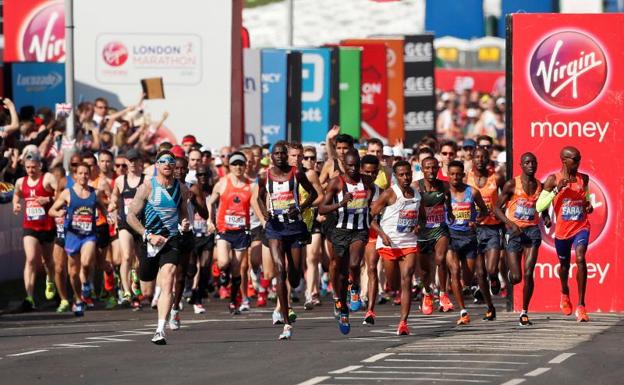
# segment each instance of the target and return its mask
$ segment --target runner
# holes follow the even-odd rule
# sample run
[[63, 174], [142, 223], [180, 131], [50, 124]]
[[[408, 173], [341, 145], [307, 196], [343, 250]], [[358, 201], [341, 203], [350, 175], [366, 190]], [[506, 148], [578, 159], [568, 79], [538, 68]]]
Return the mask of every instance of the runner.
[[[445, 217], [445, 210], [450, 212], [450, 205], [451, 201], [448, 182], [441, 181], [437, 177], [440, 165], [437, 159], [433, 157], [427, 157], [420, 161], [424, 178], [417, 181], [418, 188], [422, 198], [422, 202], [426, 215], [426, 222], [418, 234], [419, 250], [424, 260], [427, 256], [430, 260], [432, 254], [437, 268], [437, 276], [439, 284], [439, 311], [448, 312], [453, 310], [453, 306], [446, 292], [447, 288], [447, 277], [448, 273], [446, 259], [450, 237], [449, 229]], [[428, 311], [428, 300], [423, 299], [423, 312]]]
[[[393, 164], [393, 175], [397, 178], [397, 182], [381, 194], [379, 198], [372, 206], [370, 215], [374, 218], [370, 226], [377, 231], [378, 235], [376, 246], [383, 260], [384, 268], [389, 278], [395, 276], [398, 269], [400, 273], [401, 305], [401, 315], [396, 335], [409, 335], [407, 320], [411, 307], [412, 283], [418, 251], [417, 233], [420, 227], [425, 221], [425, 210], [421, 203], [421, 195], [412, 185], [412, 170], [409, 162], [401, 160]], [[433, 302], [433, 295], [427, 291], [426, 296], [429, 300], [430, 308]], [[383, 215], [380, 222], [376, 218], [383, 210]], [[398, 284], [394, 281], [392, 287], [397, 288]], [[425, 286], [426, 291], [431, 289]]]
[[[462, 295], [461, 270], [462, 265], [467, 266], [466, 272], [470, 276], [463, 276], [465, 282], [471, 282], [475, 267], [480, 282], [484, 281], [484, 265], [483, 258], [479, 258], [477, 251], [476, 223], [482, 219], [489, 213], [478, 190], [462, 182], [465, 176], [463, 162], [454, 160], [448, 166], [452, 215], [447, 215], [447, 221], [450, 231], [449, 253], [447, 257], [447, 264], [450, 271], [452, 290], [460, 309], [460, 317], [456, 324], [465, 325], [471, 321], [465, 306]], [[495, 310], [493, 306], [487, 310], [493, 320], [495, 318]], [[477, 214], [475, 206], [479, 207], [479, 214]], [[486, 290], [484, 285], [481, 290]]]
[[[61, 300], [57, 309], [57, 313], [63, 313], [71, 310], [71, 306], [67, 292], [67, 275], [68, 269], [67, 254], [64, 249], [65, 243], [64, 217], [53, 217], [56, 225], [56, 237], [53, 248], [53, 254], [55, 273], [55, 282], [58, 294]], [[57, 188], [55, 194], [55, 201], [59, 197], [61, 193], [65, 188], [67, 180], [65, 171], [62, 166], [57, 166], [50, 171], [57, 180]]]
[[[141, 235], [134, 232], [127, 222], [127, 216], [129, 209], [138, 187], [143, 184], [145, 177], [143, 173], [143, 166], [140, 154], [136, 149], [131, 149], [125, 154], [127, 162], [128, 174], [116, 179], [112, 193], [110, 203], [108, 208], [110, 212], [117, 210], [118, 214], [118, 221], [119, 237], [121, 256], [120, 277], [123, 293], [121, 304], [127, 306], [131, 306], [136, 309], [140, 306], [139, 296], [142, 294], [138, 280], [138, 276], [133, 266], [137, 265], [137, 256], [142, 240]], [[116, 163], [121, 161], [117, 158]]]
[[104, 207], [105, 203], [102, 194], [89, 185], [90, 166], [82, 162], [78, 167], [73, 186], [64, 190], [49, 210], [51, 216], [65, 218], [64, 228], [65, 232], [65, 250], [68, 256], [70, 282], [74, 292], [75, 300], [73, 307], [73, 311], [76, 316], [83, 316], [86, 309], [86, 299], [90, 298], [93, 288], [90, 278], [95, 263], [96, 253], [96, 221], [97, 209]]
[[[304, 172], [298, 170], [288, 164], [287, 142], [279, 141], [273, 145], [271, 157], [273, 165], [269, 168], [266, 175], [259, 178], [259, 182], [253, 189], [252, 204], [265, 229], [265, 236], [268, 241], [277, 283], [277, 292], [281, 307], [282, 320], [286, 324], [278, 339], [290, 339], [292, 335], [292, 321], [289, 317], [288, 296], [286, 278], [292, 287], [296, 287], [299, 283], [302, 275], [302, 248], [308, 236], [306, 227], [300, 214], [307, 209], [317, 197], [317, 193]], [[304, 202], [299, 201], [298, 187], [300, 184], [310, 194]]]
[[440, 162], [441, 166], [437, 175], [437, 179], [448, 182], [450, 176], [448, 168], [451, 161], [455, 159], [457, 152], [457, 144], [453, 141], [447, 141], [441, 144], [439, 153], [440, 157]]
[[[158, 302], [158, 323], [152, 342], [158, 345], [166, 345], [165, 326], [167, 317], [172, 305], [172, 290], [178, 263], [181, 257], [181, 239], [180, 230], [184, 232], [190, 230], [190, 223], [187, 216], [187, 211], [183, 204], [183, 197], [188, 195], [187, 187], [176, 180], [173, 175], [175, 160], [173, 153], [169, 151], [161, 151], [156, 157], [156, 176], [140, 186], [136, 193], [127, 216], [127, 222], [136, 233], [143, 234], [145, 245], [141, 252], [140, 275], [141, 281], [148, 282], [158, 279], [161, 290]], [[143, 213], [145, 227], [138, 218]], [[144, 293], [150, 295], [153, 293]]]
[[55, 224], [53, 218], [47, 214], [52, 204], [57, 186], [57, 180], [52, 174], [42, 172], [40, 156], [35, 152], [25, 154], [24, 165], [27, 176], [17, 179], [15, 186], [13, 198], [13, 212], [17, 215], [22, 209], [20, 202], [23, 198], [25, 205], [23, 219], [23, 243], [26, 260], [23, 274], [26, 296], [21, 306], [23, 311], [35, 310], [34, 293], [36, 274], [37, 259], [42, 258], [46, 272], [46, 283], [45, 296], [47, 300], [53, 300], [57, 291], [54, 278], [54, 260], [52, 256], [53, 244], [55, 236]]
[[[347, 171], [345, 175], [332, 178], [328, 184], [325, 196], [318, 210], [322, 215], [337, 211], [337, 223], [331, 238], [334, 245], [334, 251], [330, 267], [332, 282], [334, 289], [334, 311], [337, 316], [340, 330], [343, 334], [348, 334], [350, 330], [349, 313], [346, 303], [348, 289], [350, 293], [352, 311], [357, 311], [361, 305], [359, 283], [360, 267], [364, 253], [364, 248], [368, 240], [369, 218], [369, 206], [374, 192], [371, 178], [360, 173], [360, 158], [358, 152], [350, 148], [345, 155], [345, 167]], [[352, 282], [351, 289], [347, 288], [350, 274]]]
[[[522, 311], [519, 317], [519, 326], [528, 326], [533, 325], [528, 316], [529, 305], [534, 289], [534, 279], [533, 275], [541, 242], [541, 232], [539, 226], [539, 218], [536, 209], [536, 203], [542, 191], [542, 183], [534, 177], [538, 165], [536, 156], [529, 152], [522, 155], [520, 159], [520, 165], [522, 169], [522, 174], [506, 182], [494, 208], [495, 214], [507, 226], [506, 238], [507, 242], [507, 264], [509, 268], [509, 280], [512, 285], [519, 284], [523, 277], [522, 261], [523, 253], [525, 258], [524, 267], [524, 278]], [[550, 227], [550, 219], [547, 215], [544, 221], [546, 227]], [[502, 210], [507, 207], [506, 213]], [[541, 213], [546, 214], [546, 210]]]
[[[228, 172], [215, 186], [208, 202], [209, 219], [208, 226], [208, 232], [217, 231], [216, 241], [217, 247], [217, 263], [222, 275], [229, 275], [231, 279], [230, 301], [228, 306], [231, 314], [236, 315], [240, 314], [240, 303], [238, 299], [241, 283], [241, 261], [246, 258], [251, 241], [250, 232], [250, 219], [249, 215], [252, 185], [245, 175], [247, 160], [243, 153], [236, 151], [228, 155]], [[217, 202], [219, 207], [216, 213], [213, 207]]]
[[587, 215], [593, 212], [589, 190], [589, 176], [578, 171], [581, 160], [581, 153], [576, 147], [566, 146], [560, 152], [562, 167], [558, 173], [549, 175], [544, 184], [544, 188], [540, 194], [536, 207], [538, 212], [545, 211], [552, 202], [555, 215], [555, 246], [560, 263], [559, 272], [562, 293], [560, 306], [563, 313], [569, 316], [572, 312], [572, 306], [569, 295], [568, 279], [570, 267], [571, 249], [574, 248], [577, 270], [578, 303], [575, 314], [578, 322], [588, 322], [589, 318], [585, 308], [585, 299], [587, 276], [586, 254], [589, 241], [590, 224]]

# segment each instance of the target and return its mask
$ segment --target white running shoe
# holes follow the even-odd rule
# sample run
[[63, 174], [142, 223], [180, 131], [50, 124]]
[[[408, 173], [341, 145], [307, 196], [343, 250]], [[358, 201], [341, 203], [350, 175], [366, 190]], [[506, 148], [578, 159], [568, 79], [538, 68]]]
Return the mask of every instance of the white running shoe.
[[179, 314], [180, 310], [177, 310], [171, 309], [170, 313], [169, 322], [169, 326], [170, 330], [176, 330], [180, 329], [181, 323], [180, 316]]
[[280, 311], [274, 310], [272, 314], [273, 325], [284, 324], [284, 319]]
[[292, 336], [292, 329], [293, 329], [291, 325], [284, 325], [283, 331], [279, 336], [279, 340], [289, 340]]
[[163, 331], [156, 331], [152, 339], [151, 338], [151, 342], [157, 345], [166, 345], [166, 341], [165, 332]]
[[248, 297], [244, 297], [242, 301], [240, 306], [239, 307], [239, 311], [249, 311], [250, 309], [250, 300]]
[[204, 314], [206, 310], [202, 304], [194, 304], [193, 306], [195, 315], [196, 314]]

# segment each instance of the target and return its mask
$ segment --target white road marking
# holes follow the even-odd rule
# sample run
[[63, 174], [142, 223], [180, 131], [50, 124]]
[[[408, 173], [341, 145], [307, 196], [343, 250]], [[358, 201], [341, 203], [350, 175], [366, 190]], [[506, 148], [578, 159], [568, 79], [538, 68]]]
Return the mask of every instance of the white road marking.
[[559, 364], [566, 360], [576, 354], [574, 353], [563, 353], [550, 360], [549, 363], [554, 364]]
[[48, 350], [42, 349], [38, 350], [36, 350], [19, 353], [13, 354], [8, 354], [7, 356], [11, 357], [15, 357], [29, 355], [45, 352], [49, 351]]
[[525, 374], [525, 376], [535, 377], [540, 375], [550, 370], [552, 368], [546, 367], [542, 367], [534, 370]]
[[[429, 382], [434, 381], [442, 381], [442, 379], [434, 377], [421, 377], [417, 378], [411, 377], [367, 377], [369, 378], [361, 377], [335, 377], [336, 380], [345, 380], [368, 381], [425, 381]], [[487, 380], [465, 379], [456, 379], [444, 378], [443, 381], [446, 382], [474, 383], [490, 383], [491, 381]]]
[[467, 373], [454, 373], [442, 372], [420, 371], [384, 371], [362, 370], [358, 370], [354, 371], [351, 371], [351, 374], [403, 374], [426, 375], [455, 376], [485, 377], [502, 377], [502, 374], [489, 374]]
[[368, 363], [372, 363], [380, 360], [387, 357], [394, 355], [394, 353], [378, 353], [380, 354], [373, 355], [373, 356], [363, 360], [360, 362]]
[[298, 384], [296, 385], [313, 385], [318, 384], [326, 380], [332, 378], [328, 376], [318, 376], [316, 377], [315, 377], [305, 381]]
[[353, 366], [348, 366], [344, 368], [336, 370], [329, 372], [329, 374], [342, 374], [350, 372], [363, 367], [361, 366], [363, 365], [351, 365]]
[[512, 379], [500, 385], [517, 385], [522, 383], [526, 381], [526, 379]]
[[88, 343], [66, 343], [64, 344], [55, 344], [54, 343], [53, 348], [95, 348], [101, 347], [97, 345], [85, 345]]
[[135, 340], [125, 339], [117, 338], [113, 338], [118, 336], [112, 336], [110, 337], [88, 337], [85, 339], [90, 340], [97, 340], [99, 343], [100, 341], [107, 342], [131, 342]]
[[500, 361], [494, 361], [472, 360], [443, 360], [411, 359], [387, 359], [384, 361], [391, 362], [433, 362], [442, 363], [446, 362], [459, 363], [482, 363], [497, 364], [520, 365], [524, 365], [528, 362], [522, 362]]
[[460, 353], [456, 352], [442, 353], [431, 353], [427, 352], [423, 353], [413, 353], [398, 353], [399, 356], [495, 356], [528, 357], [540, 357], [543, 355], [535, 354], [517, 354], [495, 353]]
[[455, 366], [369, 366], [366, 368], [377, 369], [408, 369], [431, 370], [443, 370], [447, 369], [460, 370], [468, 370], [491, 371], [511, 372], [519, 370], [514, 368], [476, 368], [472, 366], [471, 367]]

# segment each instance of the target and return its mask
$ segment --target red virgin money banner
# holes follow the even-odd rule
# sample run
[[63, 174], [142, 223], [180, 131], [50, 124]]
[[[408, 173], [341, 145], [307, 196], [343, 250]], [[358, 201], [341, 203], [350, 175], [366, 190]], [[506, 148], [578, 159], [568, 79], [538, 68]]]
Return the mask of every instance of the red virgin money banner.
[[362, 44], [362, 40], [350, 41], [342, 41], [341, 45], [346, 46], [357, 46], [362, 47], [361, 64], [361, 132], [363, 138], [377, 137], [384, 141], [388, 140], [388, 115], [387, 110], [388, 88], [388, 82], [386, 56], [386, 45], [382, 43], [378, 43]]
[[19, 62], [23, 61], [34, 62], [65, 62], [65, 37], [64, 0], [5, 0], [4, 5], [4, 27], [5, 41], [4, 62]]
[[436, 88], [445, 91], [452, 91], [461, 92], [465, 90], [473, 90], [485, 93], [495, 93], [504, 94], [505, 90], [505, 71], [464, 70], [449, 69], [439, 68], [435, 68], [435, 78]]
[[[511, 140], [508, 144], [515, 175], [520, 173], [519, 158], [526, 151], [532, 151], [538, 159], [537, 177], [544, 181], [548, 175], [561, 170], [560, 149], [570, 145], [580, 149], [582, 157], [580, 171], [589, 175], [593, 213], [589, 215], [591, 225], [589, 246], [586, 259], [588, 276], [586, 302], [588, 311], [624, 311], [624, 282], [621, 278], [624, 271], [621, 253], [624, 246], [624, 229], [619, 225], [624, 219], [624, 191], [621, 187], [624, 164], [621, 149], [624, 144], [624, 122], [622, 118], [624, 100], [621, 96], [624, 85], [624, 50], [624, 14], [514, 14], [510, 20], [512, 33], [507, 42], [508, 58], [511, 62], [511, 124]], [[543, 240], [535, 271], [535, 290], [531, 304], [532, 311], [559, 311], [560, 283], [558, 272], [559, 262], [553, 244], [553, 230], [542, 229]], [[576, 277], [577, 268], [573, 254], [569, 284], [572, 303], [576, 304], [578, 300]], [[522, 287], [517, 285], [514, 295], [515, 308], [520, 309], [522, 301]]]

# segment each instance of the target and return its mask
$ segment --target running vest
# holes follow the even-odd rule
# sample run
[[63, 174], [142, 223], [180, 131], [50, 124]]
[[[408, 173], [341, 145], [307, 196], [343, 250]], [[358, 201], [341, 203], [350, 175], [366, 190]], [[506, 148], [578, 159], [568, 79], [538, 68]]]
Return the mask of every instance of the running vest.
[[[555, 238], [560, 239], [567, 239], [575, 235], [582, 230], [589, 230], [590, 226], [584, 207], [586, 200], [586, 190], [581, 173], [577, 173], [576, 178], [568, 183], [555, 197], [553, 201], [553, 207], [556, 215], [555, 230]], [[556, 174], [556, 184], [563, 178], [560, 172]]]
[[493, 172], [489, 172], [488, 178], [482, 187], [478, 187], [476, 177], [473, 171], [469, 171], [467, 178], [467, 184], [471, 186], [479, 191], [490, 213], [490, 214], [478, 223], [484, 225], [496, 225], [502, 223], [495, 217], [493, 208], [498, 199], [498, 195], [497, 174]]
[[537, 188], [533, 195], [528, 195], [523, 188], [521, 176], [517, 176], [514, 178], [515, 182], [515, 189], [513, 195], [509, 201], [506, 213], [507, 218], [521, 228], [538, 225], [539, 223], [539, 216], [536, 210], [536, 203], [542, 190], [542, 185], [540, 181], [537, 181]]
[[[191, 220], [191, 226], [193, 233], [196, 237], [204, 237], [208, 235], [208, 231], [207, 220], [202, 217], [196, 211], [192, 201], [190, 200], [187, 202], [188, 216]], [[205, 204], [208, 206], [209, 196], [205, 196]]]
[[[43, 183], [45, 174], [42, 172], [36, 184], [32, 187], [27, 184], [31, 177], [25, 176], [23, 179], [21, 192], [25, 202], [25, 207], [23, 219], [23, 228], [38, 231], [49, 231], [54, 229], [54, 219], [48, 215], [48, 211], [53, 202], [54, 193], [46, 190]], [[49, 198], [49, 202], [43, 205], [40, 204], [36, 199], [41, 197]]]
[[168, 188], [164, 187], [157, 182], [157, 177], [150, 180], [152, 190], [149, 196], [144, 209], [146, 231], [151, 234], [160, 235], [167, 238], [171, 237], [179, 233], [178, 227], [179, 221], [178, 212], [181, 202], [181, 189], [178, 180], [174, 180], [172, 186]]
[[251, 184], [247, 179], [243, 187], [235, 187], [229, 176], [225, 177], [226, 183], [225, 190], [221, 195], [217, 215], [217, 228], [219, 232], [245, 230], [249, 230], [250, 220], [249, 214], [251, 197]]
[[455, 221], [451, 223], [447, 218], [447, 223], [449, 224], [449, 228], [456, 231], [464, 231], [462, 232], [473, 231], [468, 224], [476, 219], [477, 215], [475, 207], [472, 187], [468, 185], [464, 191], [463, 198], [459, 201], [451, 192], [451, 202], [452, 212], [455, 218]]
[[356, 230], [367, 230], [369, 225], [369, 190], [363, 185], [362, 178], [355, 184], [350, 184], [343, 176], [339, 176], [344, 188], [334, 196], [334, 203], [340, 203], [343, 199], [345, 193], [351, 193], [353, 198], [345, 207], [339, 207], [337, 211], [338, 215], [336, 227], [341, 229]]
[[[421, 195], [413, 186], [414, 198], [406, 198], [398, 185], [392, 185], [391, 187], [397, 197], [395, 203], [386, 207], [382, 218], [380, 222], [380, 226], [383, 231], [391, 240], [391, 248], [404, 248], [417, 247], [418, 236], [413, 232], [418, 222], [419, 210], [421, 202]], [[376, 247], [381, 248], [386, 247], [380, 237], [378, 237]]]
[[128, 183], [128, 179], [127, 175], [123, 175], [123, 188], [120, 194], [121, 196], [121, 205], [120, 210], [118, 210], [120, 221], [122, 223], [127, 223], [127, 215], [131, 204], [136, 194], [138, 188], [144, 181], [145, 175], [141, 174], [138, 184], [134, 188], [130, 187]]
[[443, 188], [443, 184], [441, 181], [437, 181], [437, 185], [435, 187], [443, 191], [426, 191], [424, 180], [423, 178], [418, 181], [422, 202], [423, 203], [426, 215], [426, 221], [425, 228], [429, 229], [438, 228], [446, 224], [445, 211], [445, 205], [446, 197]]
[[[255, 212], [251, 206], [250, 204], [249, 216], [250, 214], [250, 229], [254, 229], [261, 226], [262, 224], [260, 220], [255, 213]], [[254, 178], [255, 183], [258, 183], [258, 177]]]
[[267, 170], [267, 176], [266, 189], [268, 193], [269, 202], [269, 213], [272, 218], [282, 222], [291, 223], [302, 219], [300, 214], [297, 219], [289, 219], [288, 212], [290, 207], [295, 207], [299, 210], [298, 184], [296, 177], [297, 168], [292, 167], [288, 175], [288, 179], [282, 182], [274, 180], [270, 170]]
[[87, 236], [95, 234], [96, 213], [97, 205], [96, 192], [94, 188], [88, 186], [89, 196], [86, 198], [82, 198], [78, 196], [73, 187], [69, 189], [70, 195], [70, 199], [65, 220], [65, 232], [71, 232], [78, 235]]

